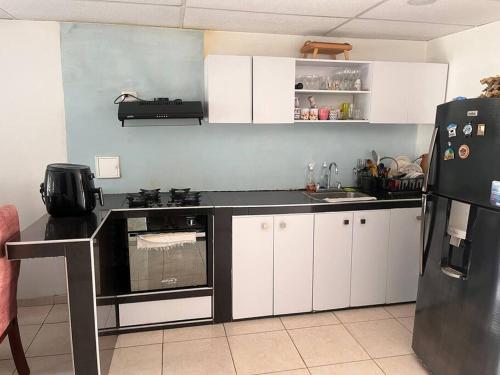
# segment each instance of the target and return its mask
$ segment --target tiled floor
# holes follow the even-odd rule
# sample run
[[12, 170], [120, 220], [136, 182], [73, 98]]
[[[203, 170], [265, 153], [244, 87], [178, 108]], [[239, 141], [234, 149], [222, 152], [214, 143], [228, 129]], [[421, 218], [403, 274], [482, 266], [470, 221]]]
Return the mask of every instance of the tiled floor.
[[[376, 307], [244, 321], [231, 323], [128, 334], [119, 336], [117, 342], [101, 338], [101, 363], [110, 365], [110, 374], [216, 375], [232, 374], [335, 375], [428, 375], [411, 350], [411, 332], [413, 325], [414, 303], [384, 307]], [[62, 304], [46, 306], [20, 307], [19, 312], [23, 342], [33, 375], [59, 375], [72, 373], [67, 306]], [[7, 341], [0, 345], [0, 375], [13, 375], [14, 369]]]

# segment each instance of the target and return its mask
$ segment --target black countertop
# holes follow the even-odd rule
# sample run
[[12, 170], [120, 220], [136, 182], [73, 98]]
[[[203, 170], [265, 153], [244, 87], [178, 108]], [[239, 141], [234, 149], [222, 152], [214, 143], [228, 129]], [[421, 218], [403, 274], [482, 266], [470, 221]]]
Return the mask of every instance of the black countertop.
[[[301, 191], [243, 191], [233, 192], [203, 192], [201, 198], [200, 207], [181, 208], [165, 207], [148, 209], [140, 208], [129, 208], [126, 198], [126, 194], [104, 194], [105, 206], [99, 206], [89, 215], [78, 217], [55, 218], [46, 214], [20, 233], [17, 239], [8, 242], [8, 246], [22, 244], [38, 243], [88, 241], [94, 236], [100, 225], [110, 212], [125, 213], [135, 216], [140, 215], [149, 210], [186, 210], [228, 208], [234, 207], [235, 213], [240, 209], [240, 214], [249, 213], [258, 213], [250, 210], [260, 210], [264, 213], [271, 214], [287, 207], [301, 207], [309, 212], [317, 212], [390, 208], [407, 207], [420, 207], [420, 199], [381, 200], [373, 201], [362, 201], [343, 203], [328, 203], [310, 198]], [[241, 211], [244, 207], [248, 211]], [[164, 201], [168, 200], [165, 196]]]

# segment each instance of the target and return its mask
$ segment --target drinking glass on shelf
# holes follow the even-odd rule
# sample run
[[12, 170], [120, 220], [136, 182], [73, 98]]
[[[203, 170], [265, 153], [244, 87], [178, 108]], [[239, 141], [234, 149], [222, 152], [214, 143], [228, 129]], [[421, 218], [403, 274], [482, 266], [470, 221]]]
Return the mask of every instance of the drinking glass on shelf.
[[358, 108], [355, 108], [353, 112], [353, 119], [356, 120], [363, 120], [363, 113], [362, 109]]

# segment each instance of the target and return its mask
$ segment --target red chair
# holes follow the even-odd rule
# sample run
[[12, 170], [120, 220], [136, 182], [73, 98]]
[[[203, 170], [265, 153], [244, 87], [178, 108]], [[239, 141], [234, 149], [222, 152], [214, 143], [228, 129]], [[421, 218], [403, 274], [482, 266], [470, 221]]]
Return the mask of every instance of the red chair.
[[27, 363], [22, 344], [20, 334], [17, 316], [17, 286], [20, 268], [20, 261], [10, 261], [6, 258], [5, 249], [5, 243], [10, 239], [19, 233], [19, 223], [17, 211], [15, 207], [11, 205], [0, 206], [0, 344], [8, 335], [13, 358], [16, 368], [19, 375], [27, 375], [31, 373]]

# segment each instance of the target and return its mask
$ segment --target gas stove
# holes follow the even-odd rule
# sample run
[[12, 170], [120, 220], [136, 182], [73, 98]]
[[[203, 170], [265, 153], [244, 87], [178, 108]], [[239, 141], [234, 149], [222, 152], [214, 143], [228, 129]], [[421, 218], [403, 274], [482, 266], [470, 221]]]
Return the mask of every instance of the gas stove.
[[137, 193], [130, 193], [126, 195], [127, 202], [129, 208], [147, 208], [170, 207], [185, 207], [200, 206], [201, 193], [191, 191], [190, 188], [179, 189], [173, 188], [167, 193], [161, 192], [160, 189], [142, 189]]

